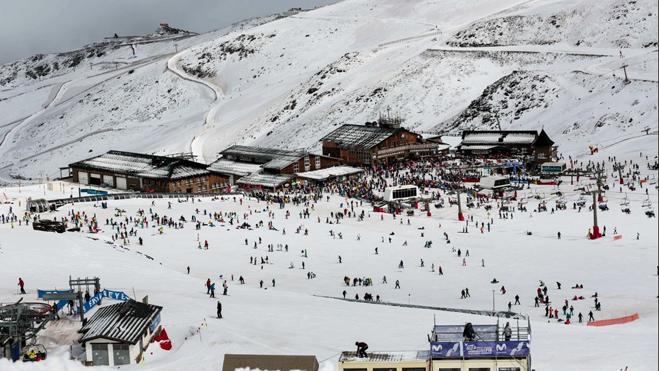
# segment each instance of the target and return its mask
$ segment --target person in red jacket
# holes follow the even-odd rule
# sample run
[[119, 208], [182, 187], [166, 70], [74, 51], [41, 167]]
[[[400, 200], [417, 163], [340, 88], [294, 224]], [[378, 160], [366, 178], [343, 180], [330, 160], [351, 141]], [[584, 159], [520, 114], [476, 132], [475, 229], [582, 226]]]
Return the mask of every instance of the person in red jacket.
[[20, 293], [22, 294], [26, 294], [26, 292], [24, 288], [24, 281], [19, 277], [18, 281], [18, 285], [20, 288]]

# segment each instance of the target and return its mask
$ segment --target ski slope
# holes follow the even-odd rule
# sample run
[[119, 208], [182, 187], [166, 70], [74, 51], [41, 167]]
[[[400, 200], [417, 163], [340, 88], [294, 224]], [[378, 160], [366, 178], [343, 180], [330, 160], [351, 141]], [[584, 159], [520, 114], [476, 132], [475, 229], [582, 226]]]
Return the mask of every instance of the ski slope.
[[[41, 217], [61, 217], [73, 212], [97, 216], [101, 232], [94, 234], [84, 232], [56, 234], [35, 231], [23, 225], [0, 224], [0, 302], [17, 301], [15, 282], [19, 276], [26, 280], [27, 299], [36, 300], [36, 289], [65, 289], [68, 276], [99, 276], [103, 288], [124, 292], [138, 299], [148, 294], [151, 303], [163, 305], [162, 323], [175, 345], [170, 352], [161, 351], [155, 343], [149, 347], [144, 364], [121, 369], [175, 370], [193, 367], [197, 370], [218, 370], [226, 353], [316, 354], [324, 370], [336, 370], [338, 352], [352, 349], [355, 339], [367, 341], [371, 350], [385, 351], [425, 349], [433, 318], [443, 324], [493, 323], [494, 318], [448, 312], [341, 301], [316, 296], [340, 297], [345, 289], [349, 298], [369, 292], [386, 302], [481, 310], [493, 309], [504, 310], [518, 293], [522, 304], [511, 309], [529, 317], [533, 328], [532, 346], [533, 368], [540, 370], [617, 370], [628, 365], [630, 370], [654, 370], [657, 366], [658, 313], [656, 268], [658, 239], [655, 220], [643, 215], [648, 199], [655, 211], [659, 205], [654, 184], [646, 197], [645, 187], [621, 192], [614, 177], [606, 181], [612, 188], [605, 194], [610, 210], [598, 213], [600, 226], [607, 226], [606, 237], [591, 242], [584, 237], [593, 220], [587, 209], [537, 213], [538, 196], [553, 208], [557, 189], [563, 192], [569, 205], [582, 197], [576, 188], [592, 186], [592, 180], [583, 177], [571, 187], [569, 177], [559, 189], [552, 186], [533, 186], [517, 195], [528, 200], [528, 212], [515, 212], [513, 218], [503, 219], [481, 208], [465, 209], [467, 218], [474, 216], [467, 233], [461, 233], [465, 224], [456, 220], [457, 207], [434, 209], [431, 218], [418, 210], [412, 218], [373, 213], [371, 205], [355, 206], [354, 212], [366, 211], [365, 221], [347, 217], [338, 224], [327, 224], [331, 213], [343, 212], [350, 201], [333, 194], [314, 204], [308, 219], [299, 218], [304, 206], [278, 205], [232, 196], [221, 199], [171, 200], [171, 210], [166, 200], [132, 200], [110, 201], [108, 210], [91, 203], [69, 205]], [[575, 322], [569, 326], [544, 317], [544, 309], [532, 306], [539, 279], [547, 283], [552, 305], [579, 294], [587, 299], [568, 302], [586, 316], [593, 307], [591, 294], [598, 292], [603, 311], [594, 311], [597, 320], [639, 313], [640, 319], [628, 324], [604, 327], [589, 327]], [[69, 345], [75, 341], [76, 323], [70, 318], [49, 325], [39, 338], [51, 352], [46, 363], [35, 365], [0, 363], [0, 370], [45, 369], [84, 369], [68, 358]], [[151, 220], [147, 227], [133, 226], [145, 243], [139, 247], [136, 236], [113, 244], [106, 219], [123, 220], [142, 209], [177, 219], [186, 217], [183, 229], [165, 227], [161, 234]], [[6, 214], [10, 206], [20, 210], [27, 197], [58, 196], [42, 186], [0, 189], [14, 204], [0, 205], [0, 214]], [[223, 320], [214, 319], [216, 300], [208, 298], [203, 284], [210, 277], [218, 286], [217, 298], [224, 304]], [[236, 213], [238, 220], [231, 224], [228, 218], [195, 231], [192, 215], [205, 224], [214, 212]], [[638, 152], [638, 143], [627, 141], [615, 148], [620, 156], [644, 163]], [[343, 277], [372, 277], [373, 287], [345, 287]], [[493, 221], [490, 232], [481, 233], [474, 223]], [[465, 267], [453, 249], [469, 250]], [[619, 205], [628, 199], [632, 214], [623, 214]], [[267, 258], [268, 264], [250, 264], [250, 257]], [[460, 299], [460, 289], [470, 288], [471, 299]], [[656, 180], [656, 173], [641, 168], [641, 175]], [[220, 295], [223, 279], [229, 284], [228, 296]], [[266, 225], [271, 221], [276, 230], [254, 227], [261, 221]], [[432, 265], [443, 267], [443, 277], [432, 271]], [[246, 221], [253, 229], [235, 228]], [[576, 283], [584, 284], [584, 289], [570, 289]], [[209, 250], [197, 248], [208, 240]], [[451, 243], [444, 242], [443, 232], [448, 233]], [[650, 160], [657, 152], [643, 152]], [[601, 154], [588, 159], [599, 160], [607, 158]], [[424, 248], [425, 241], [433, 241], [432, 248]], [[613, 240], [614, 229], [623, 239]], [[246, 285], [238, 284], [239, 275], [244, 277]], [[307, 272], [315, 273], [317, 278], [307, 279]], [[501, 284], [508, 289], [505, 295], [499, 291]], [[493, 286], [490, 282], [494, 277], [501, 282]], [[393, 288], [397, 279], [402, 289]], [[402, 259], [406, 267], [397, 268]], [[563, 283], [558, 291], [555, 281]]]

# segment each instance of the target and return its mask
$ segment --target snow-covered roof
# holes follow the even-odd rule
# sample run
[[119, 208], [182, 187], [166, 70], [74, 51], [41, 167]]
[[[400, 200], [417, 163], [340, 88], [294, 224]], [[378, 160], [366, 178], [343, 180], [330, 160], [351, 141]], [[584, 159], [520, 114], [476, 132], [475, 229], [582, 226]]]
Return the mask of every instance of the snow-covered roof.
[[388, 138], [400, 129], [391, 128], [376, 126], [352, 125], [343, 125], [322, 138], [321, 141], [330, 141], [335, 143], [341, 147], [370, 149]]
[[96, 312], [80, 330], [84, 334], [80, 340], [81, 342], [85, 342], [99, 338], [134, 344], [139, 340], [144, 332], [161, 312], [162, 307], [150, 304], [144, 304], [133, 300], [100, 308]]
[[222, 157], [226, 159], [261, 164], [265, 164], [264, 167], [276, 169], [280, 169], [287, 166], [303, 157], [308, 155], [308, 152], [301, 150], [289, 150], [273, 148], [269, 148], [250, 146], [234, 145], [221, 152]]
[[250, 174], [255, 173], [261, 170], [261, 165], [257, 164], [238, 162], [225, 159], [219, 159], [211, 164], [208, 168], [208, 170], [219, 173], [223, 174], [227, 174], [234, 175], [242, 177]]
[[425, 350], [420, 350], [418, 351], [383, 352], [377, 352], [371, 351], [367, 352], [367, 357], [358, 357], [356, 352], [342, 352], [339, 362], [367, 362], [371, 363], [384, 362], [398, 362], [418, 360], [424, 361], [429, 359], [429, 351]]
[[497, 146], [495, 145], [463, 145], [462, 144], [461, 149], [466, 150], [488, 150], [493, 148]]
[[345, 166], [336, 166], [333, 167], [311, 171], [298, 173], [296, 175], [301, 178], [309, 179], [314, 180], [326, 180], [330, 178], [350, 175], [357, 174], [363, 172], [363, 169], [355, 167]]
[[299, 157], [283, 157], [281, 158], [277, 158], [270, 161], [264, 164], [263, 167], [265, 169], [280, 170], [299, 160]]
[[144, 178], [163, 179], [179, 179], [207, 174], [206, 165], [183, 159], [172, 157], [150, 155], [137, 153], [114, 151], [110, 151], [106, 153], [96, 157], [71, 164], [70, 167], [90, 169], [103, 170], [124, 175], [132, 175]]
[[144, 157], [139, 154], [125, 153], [111, 151], [102, 155], [72, 164], [70, 166], [81, 166], [99, 169], [116, 172], [127, 173], [137, 173], [153, 169], [153, 159], [148, 157]]
[[258, 173], [253, 173], [240, 179], [235, 183], [250, 186], [257, 186], [269, 188], [276, 188], [286, 183], [292, 179], [293, 175], [281, 175]]
[[[530, 145], [536, 143], [539, 136], [539, 132], [532, 130], [519, 130], [515, 131], [510, 130], [506, 131], [463, 131], [461, 146], [474, 144], [483, 145], [491, 145], [526, 144]], [[545, 132], [541, 133], [546, 136]]]
[[506, 143], [527, 144], [531, 144], [535, 141], [536, 135], [532, 133], [509, 133], [503, 137], [503, 142]]
[[473, 133], [471, 134], [467, 134], [462, 140], [463, 145], [475, 143], [499, 143], [499, 139], [501, 138], [501, 133]]

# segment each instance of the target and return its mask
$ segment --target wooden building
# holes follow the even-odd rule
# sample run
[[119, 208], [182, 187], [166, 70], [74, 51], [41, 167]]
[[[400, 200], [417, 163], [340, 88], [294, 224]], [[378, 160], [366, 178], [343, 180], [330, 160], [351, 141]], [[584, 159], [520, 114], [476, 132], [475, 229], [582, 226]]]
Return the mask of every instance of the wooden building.
[[245, 354], [225, 354], [222, 371], [233, 371], [239, 369], [250, 370], [268, 370], [291, 371], [295, 370], [306, 371], [318, 371], [319, 364], [315, 356], [311, 355], [267, 355]]
[[221, 159], [242, 163], [259, 164], [264, 171], [271, 174], [293, 174], [301, 172], [323, 169], [340, 164], [340, 159], [311, 153], [304, 150], [289, 150], [249, 146], [235, 145], [221, 152]]
[[533, 164], [537, 164], [550, 161], [556, 157], [556, 148], [553, 142], [544, 130], [539, 131], [531, 130], [508, 130], [504, 131], [490, 130], [470, 130], [462, 132], [462, 140], [457, 150], [463, 155], [479, 157], [499, 158], [504, 157], [519, 157], [526, 158], [529, 163]]
[[377, 122], [370, 122], [365, 125], [343, 125], [321, 139], [323, 155], [342, 159], [342, 164], [357, 166], [370, 165], [415, 156], [434, 155], [439, 153], [440, 148], [438, 143], [424, 141], [421, 135], [412, 132], [400, 126], [400, 119], [381, 119]]
[[102, 155], [70, 164], [73, 181], [85, 185], [93, 185], [128, 190], [147, 192], [166, 192], [187, 193], [220, 192], [229, 184], [229, 177], [219, 173], [209, 170], [207, 165], [180, 158], [116, 151], [110, 151]]

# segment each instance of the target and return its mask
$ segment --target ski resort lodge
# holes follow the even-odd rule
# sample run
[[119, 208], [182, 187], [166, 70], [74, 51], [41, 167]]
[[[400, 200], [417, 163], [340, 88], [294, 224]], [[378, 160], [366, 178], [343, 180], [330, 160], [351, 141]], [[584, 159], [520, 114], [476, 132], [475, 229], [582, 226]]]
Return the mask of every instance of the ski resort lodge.
[[424, 141], [422, 136], [401, 127], [402, 120], [398, 118], [386, 118], [382, 117], [376, 122], [368, 122], [364, 125], [343, 125], [322, 138], [322, 151], [323, 155], [341, 159], [343, 164], [358, 166], [370, 165], [393, 160], [416, 156], [434, 155], [439, 154], [443, 147], [435, 141]]
[[524, 130], [509, 130], [505, 131], [501, 130], [470, 130], [462, 132], [462, 140], [457, 150], [462, 154], [468, 156], [492, 158], [511, 157], [527, 157], [529, 163], [536, 165], [545, 162], [552, 161], [556, 156], [556, 146], [543, 129], [539, 132], [532, 130], [528, 131]]
[[104, 186], [124, 190], [129, 190], [147, 192], [161, 192], [184, 193], [218, 192], [224, 189], [229, 183], [229, 177], [208, 170], [206, 165], [185, 159], [128, 152], [116, 151], [110, 151], [105, 154], [78, 162], [69, 165], [74, 182], [86, 185]]
[[160, 330], [160, 315], [162, 307], [130, 300], [125, 302], [99, 308], [79, 331], [83, 334], [79, 341], [85, 349], [85, 364], [95, 366], [102, 365], [115, 366], [139, 363], [145, 350], [153, 338]]

